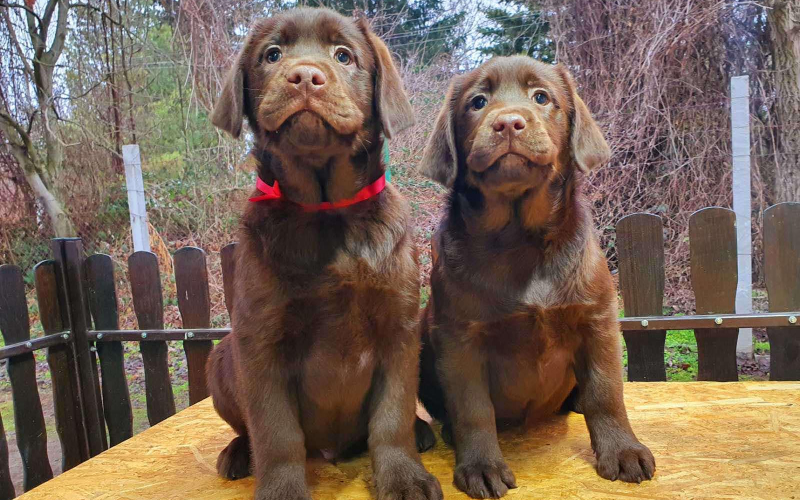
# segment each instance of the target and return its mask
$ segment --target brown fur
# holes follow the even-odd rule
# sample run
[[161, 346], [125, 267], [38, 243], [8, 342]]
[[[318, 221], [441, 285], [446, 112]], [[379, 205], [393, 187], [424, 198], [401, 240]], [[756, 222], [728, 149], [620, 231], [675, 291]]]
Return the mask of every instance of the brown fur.
[[[499, 497], [517, 484], [497, 445], [497, 423], [530, 423], [558, 411], [573, 393], [586, 418], [601, 477], [637, 482], [651, 478], [656, 467], [651, 452], [635, 438], [627, 419], [622, 392], [622, 372], [615, 289], [594, 231], [581, 186], [584, 174], [609, 158], [608, 147], [564, 67], [545, 65], [522, 56], [509, 58], [496, 58], [472, 72], [454, 79], [420, 166], [422, 172], [452, 188], [448, 210], [433, 240], [435, 260], [432, 272], [432, 297], [422, 320], [423, 344], [420, 397], [432, 415], [444, 421], [446, 434], [451, 434], [456, 451], [455, 485], [475, 498]], [[547, 102], [537, 103], [533, 96], [543, 91]], [[481, 109], [474, 109], [481, 95], [488, 103]]]
[[[258, 158], [260, 177], [270, 184], [276, 179], [286, 199], [248, 204], [242, 219], [236, 258], [232, 333], [214, 349], [208, 364], [208, 381], [216, 411], [240, 434], [218, 457], [219, 474], [232, 479], [255, 473], [257, 500], [294, 500], [310, 498], [305, 478], [306, 453], [321, 451], [340, 458], [369, 447], [378, 499], [441, 500], [439, 483], [422, 467], [414, 441], [415, 399], [420, 342], [415, 320], [420, 299], [416, 251], [409, 231], [409, 207], [391, 185], [374, 198], [340, 210], [309, 213], [298, 205], [346, 199], [385, 173], [381, 158], [382, 136], [397, 133], [414, 120], [389, 52], [363, 21], [355, 22], [325, 9], [298, 9], [256, 22], [229, 77], [212, 117], [215, 124], [238, 137], [245, 115], [255, 136], [254, 155]], [[263, 56], [278, 46], [282, 56], [272, 63]], [[348, 65], [335, 58], [340, 49], [353, 55]]]

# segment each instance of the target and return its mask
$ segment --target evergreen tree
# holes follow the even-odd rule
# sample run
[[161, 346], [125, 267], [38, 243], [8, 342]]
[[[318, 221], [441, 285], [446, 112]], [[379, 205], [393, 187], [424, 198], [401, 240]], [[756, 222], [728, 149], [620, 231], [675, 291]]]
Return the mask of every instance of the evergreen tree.
[[466, 35], [460, 28], [465, 15], [463, 11], [450, 11], [443, 0], [322, 0], [320, 3], [346, 15], [351, 15], [355, 12], [361, 12], [372, 21], [373, 28], [386, 42], [392, 51], [398, 53], [404, 61], [409, 61], [416, 65], [427, 65], [439, 55], [445, 53], [451, 53], [464, 45], [466, 40]]
[[487, 26], [479, 27], [478, 31], [485, 41], [484, 45], [479, 48], [480, 53], [485, 56], [525, 54], [545, 62], [554, 62], [554, 47], [552, 41], [548, 36], [549, 26], [545, 13], [533, 2], [522, 0], [500, 0], [500, 4], [482, 11], [489, 22]]

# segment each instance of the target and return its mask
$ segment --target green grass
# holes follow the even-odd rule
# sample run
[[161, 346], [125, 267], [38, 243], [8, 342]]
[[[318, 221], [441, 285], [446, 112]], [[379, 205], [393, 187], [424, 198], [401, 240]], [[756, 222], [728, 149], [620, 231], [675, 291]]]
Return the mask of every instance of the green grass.
[[[696, 381], [698, 369], [698, 360], [697, 345], [693, 330], [668, 330], [666, 333], [664, 359], [666, 370], [667, 381]], [[623, 352], [623, 366], [627, 368], [628, 364], [628, 354], [625, 345], [624, 338], [622, 338]], [[624, 317], [624, 312], [620, 307], [619, 318]], [[664, 315], [668, 314], [670, 310], [664, 309]], [[674, 316], [681, 316], [684, 314], [677, 314]]]
[[146, 398], [144, 392], [140, 393], [131, 393], [130, 395], [133, 417], [133, 432], [136, 434], [148, 428], [149, 424], [147, 415]]
[[697, 379], [698, 363], [697, 345], [693, 330], [668, 330], [665, 343], [665, 362], [668, 381], [692, 381]]
[[7, 434], [15, 431], [15, 425], [13, 409], [13, 401], [10, 396], [7, 400], [0, 402], [0, 416], [2, 419], [4, 430]]
[[[666, 369], [667, 381], [691, 381], [696, 380], [698, 367], [698, 360], [696, 339], [692, 330], [668, 330], [666, 336], [664, 358]], [[624, 339], [622, 339], [623, 349], [623, 366], [627, 367], [628, 363], [628, 354], [625, 346]]]

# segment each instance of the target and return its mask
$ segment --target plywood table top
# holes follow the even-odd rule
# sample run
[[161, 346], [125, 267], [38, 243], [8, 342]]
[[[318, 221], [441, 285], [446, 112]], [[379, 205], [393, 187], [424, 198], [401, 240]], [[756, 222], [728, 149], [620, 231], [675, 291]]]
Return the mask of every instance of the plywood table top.
[[[625, 397], [632, 425], [641, 441], [650, 447], [658, 465], [654, 480], [638, 485], [607, 481], [597, 476], [583, 415], [559, 416], [527, 432], [515, 431], [501, 434], [501, 449], [516, 475], [519, 488], [510, 492], [506, 498], [547, 500], [564, 498], [589, 500], [604, 499], [800, 499], [800, 383], [778, 382], [744, 383], [626, 383]], [[216, 456], [234, 435], [230, 429], [214, 412], [210, 400], [205, 400], [20, 497], [25, 500], [178, 500], [252, 500], [254, 485], [252, 478], [234, 482], [221, 479], [215, 473]], [[314, 500], [359, 500], [372, 498], [370, 490], [371, 467], [366, 457], [334, 465], [320, 461], [309, 461], [308, 476]], [[447, 499], [467, 499], [452, 486], [453, 452], [440, 442], [434, 450], [423, 455], [425, 466], [440, 479]]]

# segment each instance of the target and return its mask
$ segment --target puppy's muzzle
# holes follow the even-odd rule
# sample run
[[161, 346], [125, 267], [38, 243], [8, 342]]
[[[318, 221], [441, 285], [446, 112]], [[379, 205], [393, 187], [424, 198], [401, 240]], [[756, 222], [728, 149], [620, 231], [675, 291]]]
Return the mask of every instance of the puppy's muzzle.
[[314, 66], [306, 64], [302, 64], [296, 66], [289, 71], [286, 77], [291, 94], [306, 98], [325, 89], [328, 79], [324, 72], [318, 68]]
[[[264, 89], [264, 96], [259, 106], [258, 116], [259, 122], [267, 131], [276, 132], [291, 117], [303, 111], [308, 111], [317, 116], [317, 122], [328, 125], [339, 134], [345, 135], [354, 133], [362, 126], [364, 117], [348, 92], [347, 83], [338, 78], [334, 70], [323, 61], [307, 58], [302, 60], [294, 61], [292, 66], [287, 66], [284, 73], [272, 84]], [[322, 131], [306, 117], [302, 120], [316, 133], [309, 139], [315, 143], [322, 139], [316, 134]]]
[[530, 162], [529, 166], [538, 165], [550, 165], [555, 159], [554, 148], [542, 124], [534, 114], [517, 106], [498, 110], [494, 116], [488, 116], [485, 122], [481, 125], [482, 129], [476, 139], [472, 150], [468, 158], [468, 163], [471, 169], [477, 172], [484, 172], [506, 155], [512, 155]]
[[504, 113], [498, 115], [492, 123], [492, 129], [502, 137], [510, 140], [521, 135], [526, 127], [528, 122], [519, 114], [515, 113]]

